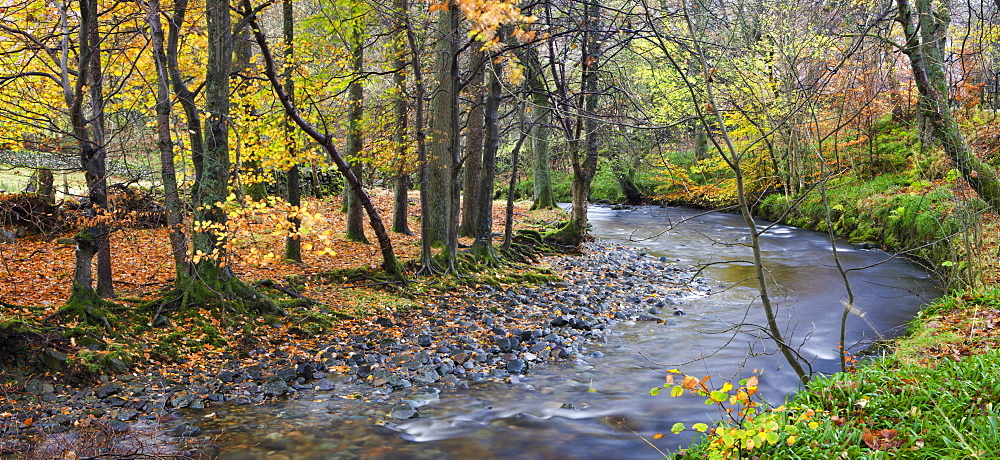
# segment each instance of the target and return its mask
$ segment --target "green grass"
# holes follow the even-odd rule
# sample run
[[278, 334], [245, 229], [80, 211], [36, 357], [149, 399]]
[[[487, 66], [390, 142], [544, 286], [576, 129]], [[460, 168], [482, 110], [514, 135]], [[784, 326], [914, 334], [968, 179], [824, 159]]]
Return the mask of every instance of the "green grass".
[[[1000, 349], [985, 354], [963, 358], [960, 362], [942, 358], [930, 366], [901, 362], [890, 357], [867, 365], [856, 371], [815, 379], [782, 410], [758, 415], [759, 419], [777, 422], [770, 431], [779, 433], [775, 443], [759, 442], [752, 449], [744, 448], [721, 454], [717, 436], [704, 436], [695, 444], [681, 453], [677, 458], [843, 459], [956, 459], [993, 458], [1000, 441]], [[717, 434], [740, 426], [730, 423], [717, 425]], [[742, 422], [744, 429], [753, 427], [755, 422]]]

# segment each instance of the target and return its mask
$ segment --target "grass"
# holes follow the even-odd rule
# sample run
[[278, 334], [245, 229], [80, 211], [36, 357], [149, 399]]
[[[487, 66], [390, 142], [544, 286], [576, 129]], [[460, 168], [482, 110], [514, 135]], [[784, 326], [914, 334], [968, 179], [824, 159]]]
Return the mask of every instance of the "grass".
[[[757, 414], [755, 418], [719, 423], [690, 448], [679, 452], [675, 458], [874, 459], [955, 459], [994, 458], [996, 446], [1000, 444], [1000, 363], [1000, 350], [991, 350], [961, 359], [941, 359], [929, 365], [925, 362], [898, 360], [893, 356], [874, 361], [851, 372], [814, 379], [807, 388], [786, 405]], [[735, 447], [723, 441], [726, 434], [751, 431], [759, 441], [738, 443]]]

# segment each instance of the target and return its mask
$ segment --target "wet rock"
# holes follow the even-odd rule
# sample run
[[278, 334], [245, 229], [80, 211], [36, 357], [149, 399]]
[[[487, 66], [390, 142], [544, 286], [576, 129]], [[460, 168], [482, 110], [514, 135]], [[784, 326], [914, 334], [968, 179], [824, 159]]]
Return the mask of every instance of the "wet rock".
[[278, 396], [283, 395], [289, 392], [289, 386], [284, 380], [276, 376], [271, 378], [265, 383], [261, 387], [262, 392], [266, 395], [271, 396]]
[[334, 382], [327, 378], [320, 378], [316, 383], [315, 389], [322, 391], [328, 391], [334, 389]]
[[430, 335], [424, 334], [418, 336], [417, 341], [418, 345], [425, 347], [430, 347], [433, 343], [433, 339]]
[[25, 385], [25, 391], [30, 394], [35, 395], [40, 395], [43, 393], [42, 382], [36, 379], [33, 379], [28, 381]]
[[505, 352], [509, 352], [518, 347], [520, 343], [518, 339], [513, 337], [494, 337], [495, 344], [499, 347], [501, 351]]
[[216, 378], [225, 383], [232, 383], [236, 375], [235, 373], [229, 370], [221, 370], [216, 376]]
[[418, 416], [418, 412], [415, 408], [408, 404], [401, 404], [393, 407], [390, 412], [390, 416], [394, 419], [401, 420], [405, 420], [414, 418]]
[[395, 325], [393, 321], [391, 319], [383, 317], [379, 317], [375, 319], [375, 324], [376, 324], [383, 327], [392, 327]]
[[279, 369], [275, 372], [275, 376], [287, 382], [294, 380], [298, 376], [298, 372], [295, 368], [288, 367]]
[[417, 391], [403, 399], [403, 401], [414, 408], [418, 408], [440, 400], [439, 390], [432, 388], [425, 388]]
[[104, 399], [112, 395], [119, 393], [122, 389], [121, 385], [117, 383], [108, 383], [103, 385], [102, 385], [95, 389], [94, 393], [97, 398]]
[[111, 358], [106, 361], [105, 365], [105, 369], [110, 372], [116, 374], [124, 374], [130, 371], [130, 366], [120, 359], [116, 358]]
[[58, 371], [62, 369], [68, 359], [67, 355], [51, 348], [47, 348], [42, 353], [42, 359], [45, 365], [50, 369]]
[[177, 408], [181, 408], [188, 407], [192, 401], [193, 401], [199, 397], [192, 394], [180, 394], [173, 397], [170, 401], [170, 406]]
[[573, 317], [566, 315], [561, 315], [563, 316], [558, 316], [554, 318], [550, 321], [550, 325], [554, 327], [563, 327], [569, 324]]
[[372, 375], [373, 379], [383, 381], [387, 384], [392, 386], [398, 388], [406, 386], [404, 379], [399, 375], [393, 372], [388, 371], [380, 368], [375, 370]]
[[170, 431], [171, 435], [175, 437], [190, 437], [197, 436], [201, 434], [202, 430], [196, 426], [191, 424], [185, 423], [176, 427]]
[[314, 379], [313, 375], [317, 372], [317, 368], [315, 364], [310, 362], [306, 362], [308, 363], [303, 363], [296, 367], [296, 371], [297, 375], [302, 377], [306, 379]]
[[432, 384], [440, 380], [440, 376], [435, 369], [431, 368], [423, 368], [413, 376], [413, 380], [419, 384], [428, 385]]
[[527, 373], [528, 366], [524, 359], [517, 358], [519, 359], [514, 359], [507, 363], [507, 371], [511, 374], [523, 374]]

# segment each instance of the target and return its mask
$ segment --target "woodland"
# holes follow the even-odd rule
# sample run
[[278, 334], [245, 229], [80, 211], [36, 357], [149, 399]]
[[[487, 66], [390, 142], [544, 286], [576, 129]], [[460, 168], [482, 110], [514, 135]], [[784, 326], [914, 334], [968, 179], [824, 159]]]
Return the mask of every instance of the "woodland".
[[[85, 385], [110, 372], [170, 364], [196, 366], [200, 357], [246, 348], [258, 336], [352, 332], [345, 318], [376, 316], [402, 300], [487, 284], [551, 281], [552, 273], [535, 267], [542, 254], [577, 250], [587, 239], [587, 203], [680, 205], [739, 213], [746, 222], [762, 307], [773, 319], [755, 217], [819, 230], [910, 257], [938, 276], [953, 295], [927, 311], [947, 341], [915, 322], [916, 345], [905, 362], [920, 365], [941, 357], [960, 358], [988, 352], [996, 323], [998, 173], [1000, 82], [1000, 2], [945, 1], [546, 0], [520, 3], [497, 0], [272, 0], [3, 0], [0, 14], [0, 343], [9, 353], [3, 364], [8, 406], [16, 409], [28, 374]], [[702, 458], [746, 458], [756, 448], [797, 444], [798, 422], [774, 422], [780, 411], [754, 417], [755, 381], [735, 389], [732, 403], [747, 405], [722, 428], [709, 431]], [[876, 453], [923, 447], [924, 439], [858, 416], [851, 419], [812, 400], [823, 425], [833, 433], [856, 427], [854, 443]], [[813, 379], [772, 320], [769, 334], [805, 386]], [[721, 405], [718, 392], [686, 376], [670, 393], [702, 395]], [[5, 411], [5, 423], [27, 429], [34, 420]], [[841, 349], [842, 371], [857, 373], [856, 360]], [[821, 391], [851, 393], [848, 384]], [[974, 455], [989, 453], [963, 440]]]

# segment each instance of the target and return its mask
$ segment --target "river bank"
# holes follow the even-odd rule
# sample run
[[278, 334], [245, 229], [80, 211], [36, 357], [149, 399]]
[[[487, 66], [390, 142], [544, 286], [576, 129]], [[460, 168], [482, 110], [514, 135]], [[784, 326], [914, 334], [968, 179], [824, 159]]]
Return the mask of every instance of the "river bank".
[[[561, 279], [534, 286], [511, 287], [483, 285], [465, 292], [429, 298], [421, 306], [366, 318], [348, 319], [319, 340], [275, 342], [248, 351], [245, 359], [223, 352], [201, 362], [198, 370], [160, 365], [133, 372], [101, 375], [100, 385], [73, 387], [38, 377], [25, 383], [23, 394], [9, 394], [0, 409], [4, 414], [4, 449], [9, 452], [27, 447], [27, 441], [69, 430], [83, 422], [124, 434], [139, 422], [165, 430], [170, 436], [195, 437], [202, 433], [197, 424], [172, 422], [174, 412], [186, 408], [220, 410], [235, 406], [259, 404], [275, 399], [332, 391], [342, 386], [362, 384], [371, 389], [365, 393], [386, 395], [413, 387], [444, 387], [460, 389], [484, 381], [517, 382], [518, 377], [547, 362], [568, 361], [580, 366], [601, 355], [588, 351], [592, 344], [601, 342], [610, 326], [622, 321], [643, 321], [661, 327], [670, 327], [675, 316], [684, 314], [683, 299], [709, 292], [705, 281], [694, 278], [692, 270], [616, 245], [588, 244], [582, 255], [550, 258], [546, 262]], [[420, 417], [420, 404], [402, 402], [378, 417], [399, 421]], [[79, 446], [60, 446], [61, 452], [45, 451], [42, 456], [57, 456]]]
[[[679, 454], [678, 458], [697, 458], [722, 453], [727, 456], [758, 455], [764, 458], [836, 457], [841, 458], [995, 458], [997, 453], [997, 380], [1000, 358], [995, 351], [1000, 300], [997, 262], [992, 253], [997, 240], [997, 217], [974, 198], [968, 200], [969, 190], [953, 180], [932, 182], [908, 180], [904, 175], [883, 175], [867, 181], [852, 175], [830, 183], [825, 197], [818, 189], [801, 196], [772, 195], [762, 202], [757, 211], [780, 222], [843, 235], [864, 246], [882, 247], [919, 260], [953, 291], [927, 304], [910, 324], [904, 337], [882, 344], [872, 358], [852, 358], [848, 372], [813, 378], [808, 386], [783, 405], [758, 417], [774, 426], [723, 418], [704, 438]], [[754, 444], [725, 444], [720, 436], [733, 430], [739, 433], [773, 433], [773, 437]]]

